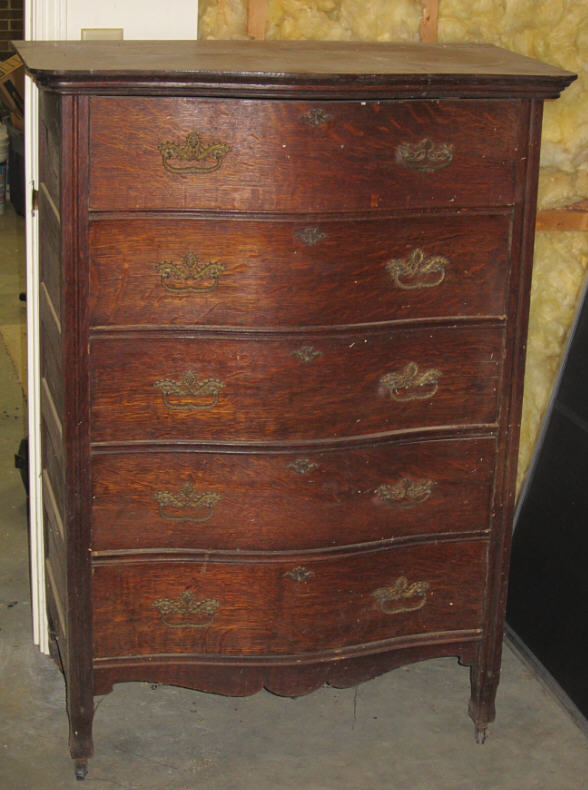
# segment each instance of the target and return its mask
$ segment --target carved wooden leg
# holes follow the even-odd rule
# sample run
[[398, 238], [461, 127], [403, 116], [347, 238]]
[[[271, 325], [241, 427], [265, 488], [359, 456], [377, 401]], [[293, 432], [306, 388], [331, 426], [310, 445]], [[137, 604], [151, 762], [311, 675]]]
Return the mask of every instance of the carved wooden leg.
[[87, 774], [87, 759], [80, 759], [75, 759], [75, 774], [76, 780], [84, 780]]
[[68, 699], [68, 707], [70, 726], [69, 738], [70, 754], [75, 763], [75, 775], [77, 780], [83, 780], [87, 773], [87, 759], [93, 755], [92, 727], [94, 710], [93, 701], [91, 694], [87, 700], [80, 700]]
[[495, 700], [499, 679], [499, 669], [493, 670], [488, 669], [484, 662], [478, 661], [473, 664], [470, 669], [471, 695], [469, 706], [469, 714], [474, 723], [475, 733], [475, 739], [477, 743], [483, 744], [486, 740], [487, 728], [490, 722], [495, 720]]
[[79, 723], [74, 727], [70, 725], [70, 752], [75, 765], [75, 775], [77, 780], [83, 780], [87, 773], [87, 763], [88, 759], [93, 753], [93, 744], [91, 730], [91, 721], [83, 726]]

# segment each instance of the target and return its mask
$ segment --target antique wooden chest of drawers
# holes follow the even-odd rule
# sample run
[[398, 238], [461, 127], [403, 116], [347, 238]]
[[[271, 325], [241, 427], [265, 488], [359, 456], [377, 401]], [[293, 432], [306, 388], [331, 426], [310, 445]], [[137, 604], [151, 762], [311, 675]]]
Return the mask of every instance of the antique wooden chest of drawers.
[[48, 612], [54, 647], [66, 677], [71, 750], [81, 778], [91, 751], [92, 699], [120, 681], [149, 680], [240, 696], [265, 688], [283, 695], [300, 695], [326, 683], [346, 687], [405, 663], [436, 656], [456, 656], [471, 669], [471, 713], [479, 739], [493, 717], [500, 659], [522, 386], [542, 105], [570, 82], [573, 75], [491, 47], [228, 42], [45, 43], [18, 47], [40, 88], [40, 178], [43, 465]]

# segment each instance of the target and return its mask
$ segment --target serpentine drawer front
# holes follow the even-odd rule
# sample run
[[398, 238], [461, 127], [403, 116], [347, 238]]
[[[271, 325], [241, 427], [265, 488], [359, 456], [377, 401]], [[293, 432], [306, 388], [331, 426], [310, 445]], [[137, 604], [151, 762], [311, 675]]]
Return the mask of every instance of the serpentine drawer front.
[[354, 331], [331, 334], [232, 334], [144, 333], [134, 338], [102, 335], [93, 339], [91, 373], [92, 440], [96, 442], [131, 440], [229, 439], [238, 441], [323, 439], [439, 425], [494, 423], [497, 418], [497, 383], [501, 372], [503, 353], [503, 333], [500, 327], [470, 326], [430, 329]]
[[[494, 438], [472, 438], [400, 443], [391, 441], [319, 451], [257, 452], [136, 452], [95, 454], [92, 464], [93, 533], [92, 549], [100, 553], [141, 548], [205, 549], [274, 552], [404, 540], [417, 536], [471, 533], [488, 530], [496, 447]], [[275, 528], [275, 513], [278, 506], [283, 517], [279, 529]]]
[[310, 326], [458, 316], [505, 316], [511, 213], [465, 214], [454, 216], [429, 216], [425, 222], [420, 215], [336, 220], [321, 217], [317, 223], [271, 219], [211, 219], [99, 221], [92, 224], [90, 232], [90, 325], [125, 325]]
[[134, 209], [276, 211], [335, 211], [450, 206], [479, 206], [481, 193], [485, 205], [512, 204], [514, 196], [516, 150], [521, 138], [521, 119], [519, 102], [406, 101], [320, 102], [155, 98], [97, 98], [90, 100], [90, 209], [95, 210]]
[[455, 655], [471, 672], [470, 713], [481, 741], [492, 718], [499, 670], [523, 376], [542, 100], [556, 97], [574, 75], [491, 47], [283, 42], [127, 42], [95, 44], [38, 42], [19, 45], [28, 69], [40, 87], [40, 255], [41, 389], [47, 609], [53, 651], [66, 677], [71, 749], [78, 778], [84, 778], [92, 748], [93, 697], [124, 681], [164, 682], [234, 696], [266, 688], [287, 696], [306, 693], [325, 683], [346, 687], [408, 662]]
[[476, 540], [351, 554], [323, 559], [301, 555], [281, 561], [219, 561], [211, 554], [203, 561], [160, 563], [153, 561], [96, 563], [93, 579], [95, 602], [94, 628], [96, 659], [169, 653], [235, 655], [293, 654], [336, 649], [383, 641], [392, 637], [457, 631], [480, 632], [482, 617], [482, 596], [479, 580], [485, 573], [488, 542]]

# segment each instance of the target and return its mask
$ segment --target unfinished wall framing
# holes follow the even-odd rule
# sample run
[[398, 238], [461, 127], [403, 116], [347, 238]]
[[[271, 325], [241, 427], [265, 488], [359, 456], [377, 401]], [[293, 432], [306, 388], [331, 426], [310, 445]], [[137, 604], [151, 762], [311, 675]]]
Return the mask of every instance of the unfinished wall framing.
[[519, 487], [526, 475], [586, 279], [588, 257], [588, 4], [570, 0], [200, 0], [200, 37], [224, 38], [408, 41], [439, 42], [488, 42], [559, 66], [579, 74], [577, 80], [558, 101], [545, 103], [535, 258], [519, 463]]

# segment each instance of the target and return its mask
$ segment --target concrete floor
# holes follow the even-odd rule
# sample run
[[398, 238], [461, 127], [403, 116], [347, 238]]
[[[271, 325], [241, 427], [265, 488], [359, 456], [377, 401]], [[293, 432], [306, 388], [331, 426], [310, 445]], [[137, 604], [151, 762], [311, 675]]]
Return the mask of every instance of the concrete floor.
[[[292, 701], [263, 692], [250, 698], [235, 699], [140, 683], [119, 685], [110, 695], [97, 700], [94, 731], [96, 756], [90, 760], [86, 785], [97, 790], [114, 788], [154, 790], [437, 790], [574, 790], [588, 786], [588, 742], [585, 735], [512, 651], [506, 647], [497, 704], [498, 715], [484, 746], [476, 745], [466, 709], [469, 692], [468, 670], [448, 658], [405, 667], [352, 690], [325, 689]], [[18, 332], [2, 330], [24, 321], [24, 309], [17, 296], [23, 288], [22, 220], [10, 213], [0, 219], [0, 361], [0, 790], [53, 790], [77, 786], [68, 752], [63, 680], [54, 663], [32, 646], [25, 495], [19, 474], [14, 468], [14, 454], [26, 429], [24, 398], [18, 372], [18, 353]]]

